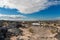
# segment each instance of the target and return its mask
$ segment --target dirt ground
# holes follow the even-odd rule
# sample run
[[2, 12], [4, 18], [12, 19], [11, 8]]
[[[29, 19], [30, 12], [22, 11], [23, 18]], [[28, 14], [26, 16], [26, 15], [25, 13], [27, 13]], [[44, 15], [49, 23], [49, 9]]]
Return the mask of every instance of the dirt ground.
[[[50, 30], [52, 29], [50, 27], [50, 29], [45, 27], [35, 26], [31, 26], [33, 27], [26, 28], [19, 28], [24, 31], [23, 32], [22, 34], [24, 35], [20, 36], [20, 35], [16, 37], [16, 36], [11, 37], [10, 39], [13, 40], [17, 40], [18, 37], [20, 40], [22, 39], [25, 40], [58, 40], [55, 38], [54, 37], [57, 33], [52, 34]], [[31, 28], [33, 31], [33, 33], [32, 33], [28, 30]]]

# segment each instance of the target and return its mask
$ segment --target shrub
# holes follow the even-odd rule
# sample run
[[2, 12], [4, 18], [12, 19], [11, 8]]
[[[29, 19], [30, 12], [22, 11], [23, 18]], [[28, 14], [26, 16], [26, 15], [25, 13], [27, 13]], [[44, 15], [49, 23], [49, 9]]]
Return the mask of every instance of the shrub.
[[29, 32], [34, 33], [34, 31], [31, 27], [29, 30]]
[[54, 30], [50, 30], [52, 34], [53, 32], [53, 34], [57, 32]]

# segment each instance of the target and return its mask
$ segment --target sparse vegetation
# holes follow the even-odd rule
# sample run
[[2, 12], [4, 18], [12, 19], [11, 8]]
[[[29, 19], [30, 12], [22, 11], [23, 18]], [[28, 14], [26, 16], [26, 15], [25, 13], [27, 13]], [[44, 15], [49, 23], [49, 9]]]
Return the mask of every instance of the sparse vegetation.
[[[0, 25], [1, 27], [4, 27], [8, 29], [8, 32], [6, 34], [7, 37], [5, 37], [6, 40], [9, 40], [12, 37], [12, 39], [15, 39], [13, 37], [16, 37], [19, 38], [19, 39], [16, 40], [24, 40], [27, 39], [27, 40], [35, 40], [34, 38], [36, 38], [36, 40], [41, 40], [42, 37], [42, 40], [44, 39], [49, 40], [48, 37], [50, 37], [50, 35], [53, 36], [53, 34], [57, 33], [57, 31], [59, 31], [60, 30], [60, 27], [59, 26], [60, 24], [58, 22], [47, 21], [47, 22], [46, 21], [40, 21], [40, 24], [42, 24], [42, 26], [40, 25], [40, 26], [33, 26], [32, 23], [39, 23], [39, 21], [26, 21], [23, 23], [22, 21], [21, 22], [17, 22], [17, 21], [0, 21]], [[51, 40], [54, 40], [52, 39], [54, 37], [50, 38]], [[59, 29], [57, 30], [58, 27]], [[11, 31], [9, 31], [11, 29]], [[47, 38], [44, 38], [47, 37]], [[43, 24], [45, 24], [43, 25]], [[38, 37], [40, 37], [38, 38]], [[42, 23], [41, 22], [42, 22]], [[1, 35], [1, 34], [0, 34]], [[4, 36], [4, 35], [3, 35]], [[1, 37], [1, 36], [0, 36]]]
[[50, 30], [52, 34], [53, 34], [57, 32], [54, 30]]
[[29, 32], [34, 33], [34, 31], [31, 27], [29, 30]]

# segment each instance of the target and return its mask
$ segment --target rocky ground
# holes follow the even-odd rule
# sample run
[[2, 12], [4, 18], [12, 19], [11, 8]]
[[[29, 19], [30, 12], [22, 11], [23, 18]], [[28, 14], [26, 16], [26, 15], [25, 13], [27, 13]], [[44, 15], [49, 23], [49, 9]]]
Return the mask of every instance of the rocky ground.
[[22, 35], [14, 36], [13, 36], [9, 39], [14, 40], [57, 40], [59, 39], [55, 38], [55, 35], [57, 35], [57, 32], [52, 33], [51, 30], [56, 30], [56, 28], [49, 27], [45, 27], [35, 26], [31, 26], [33, 27], [25, 28], [20, 28], [20, 30], [24, 30], [23, 31]]
[[[0, 26], [8, 28], [9, 32], [6, 32], [6, 33], [9, 33], [10, 32], [10, 33], [14, 33], [14, 34], [12, 34], [12, 36], [9, 34], [7, 36], [9, 36], [9, 37], [2, 37], [5, 38], [7, 40], [9, 39], [9, 40], [60, 40], [60, 23], [59, 23], [60, 21], [58, 21], [58, 24], [57, 21], [55, 22], [54, 21], [48, 21], [48, 22], [47, 21], [42, 21], [42, 23], [40, 22], [41, 24], [43, 24], [43, 25], [41, 25], [39, 24], [40, 26], [33, 26], [31, 24], [36, 22], [28, 22], [28, 23], [26, 22], [27, 23], [23, 22], [23, 26], [22, 23], [19, 23], [19, 22], [9, 22], [9, 21], [7, 22], [2, 21], [0, 22]], [[18, 34], [18, 35], [15, 35], [15, 34]], [[39, 22], [38, 20], [37, 22]], [[25, 28], [27, 26], [27, 28]], [[21, 31], [19, 32], [19, 30]], [[21, 32], [22, 30], [23, 32]], [[27, 25], [24, 24], [27, 24]], [[56, 27], [58, 27], [56, 28]], [[58, 30], [57, 29], [58, 28]], [[21, 25], [20, 24], [21, 24]], [[3, 25], [3, 26], [2, 25]], [[17, 26], [18, 25], [18, 26]], [[19, 26], [20, 25], [20, 26]], [[28, 25], [28, 26], [27, 26]], [[28, 26], [29, 26], [29, 27]], [[4, 36], [4, 35], [3, 36]]]

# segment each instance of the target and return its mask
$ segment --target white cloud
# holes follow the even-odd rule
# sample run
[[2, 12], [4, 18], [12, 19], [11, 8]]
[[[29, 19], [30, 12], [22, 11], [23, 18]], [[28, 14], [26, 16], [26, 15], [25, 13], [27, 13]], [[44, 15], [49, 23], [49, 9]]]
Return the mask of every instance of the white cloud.
[[15, 8], [19, 10], [19, 12], [23, 13], [28, 14], [39, 11], [43, 10], [47, 8], [52, 5], [55, 5], [60, 4], [60, 1], [55, 1], [57, 0], [53, 1], [50, 1], [50, 2], [47, 0], [0, 0], [0, 7], [6, 7], [7, 9], [7, 7], [11, 8]]
[[26, 18], [26, 16], [20, 15], [10, 15], [0, 14], [0, 20], [21, 20], [25, 18]]

